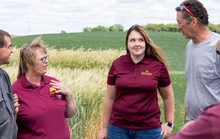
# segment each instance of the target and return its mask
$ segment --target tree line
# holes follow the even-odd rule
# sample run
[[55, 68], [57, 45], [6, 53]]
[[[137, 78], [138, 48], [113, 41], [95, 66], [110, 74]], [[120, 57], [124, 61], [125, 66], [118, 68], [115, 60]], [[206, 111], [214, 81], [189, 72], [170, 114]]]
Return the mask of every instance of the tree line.
[[[177, 24], [148, 24], [146, 25], [142, 25], [143, 28], [148, 31], [159, 32], [178, 32], [177, 28]], [[83, 32], [95, 32], [100, 31], [104, 32], [113, 31], [125, 31], [123, 26], [120, 24], [116, 24], [114, 25], [113, 25], [109, 27], [102, 26], [100, 25], [93, 28], [89, 27], [85, 27], [83, 30]], [[220, 24], [214, 24], [210, 23], [208, 26], [211, 31], [218, 33], [220, 33]]]

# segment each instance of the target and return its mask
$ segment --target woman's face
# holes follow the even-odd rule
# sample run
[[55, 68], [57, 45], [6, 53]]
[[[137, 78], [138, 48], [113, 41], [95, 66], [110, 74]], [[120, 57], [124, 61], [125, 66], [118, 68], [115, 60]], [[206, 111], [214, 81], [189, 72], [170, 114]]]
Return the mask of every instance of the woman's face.
[[47, 54], [41, 49], [37, 49], [36, 51], [36, 55], [35, 66], [36, 66], [34, 70], [36, 73], [36, 74], [41, 75], [43, 75], [47, 73], [48, 58], [49, 58]]
[[144, 39], [142, 35], [138, 32], [134, 30], [130, 33], [130, 34], [127, 41], [128, 41], [127, 43], [127, 47], [130, 53], [131, 57], [137, 57], [144, 56], [145, 54], [146, 44]]

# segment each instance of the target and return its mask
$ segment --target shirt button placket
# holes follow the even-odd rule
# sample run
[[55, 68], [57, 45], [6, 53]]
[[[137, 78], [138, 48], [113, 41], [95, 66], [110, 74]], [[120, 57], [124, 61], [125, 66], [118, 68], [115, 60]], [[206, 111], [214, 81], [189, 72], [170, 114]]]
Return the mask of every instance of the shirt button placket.
[[135, 68], [134, 75], [136, 78], [137, 74], [137, 64], [135, 64]]

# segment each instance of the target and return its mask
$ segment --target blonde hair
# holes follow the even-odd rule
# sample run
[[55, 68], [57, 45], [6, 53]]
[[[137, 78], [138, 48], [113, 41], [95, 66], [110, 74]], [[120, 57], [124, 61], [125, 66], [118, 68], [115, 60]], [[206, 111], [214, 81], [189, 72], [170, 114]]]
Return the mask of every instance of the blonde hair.
[[27, 64], [28, 64], [34, 68], [36, 67], [35, 63], [36, 57], [36, 50], [38, 49], [42, 49], [47, 55], [46, 47], [44, 43], [41, 38], [41, 36], [40, 36], [36, 38], [30, 43], [32, 44], [25, 44], [21, 47], [20, 51], [19, 60], [19, 68], [18, 72], [17, 79], [21, 77], [21, 75], [26, 73], [28, 70]]

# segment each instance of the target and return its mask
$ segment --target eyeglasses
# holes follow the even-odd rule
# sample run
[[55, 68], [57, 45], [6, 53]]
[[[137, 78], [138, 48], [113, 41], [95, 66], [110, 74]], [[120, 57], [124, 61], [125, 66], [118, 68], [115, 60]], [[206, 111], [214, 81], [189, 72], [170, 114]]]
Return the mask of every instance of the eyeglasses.
[[184, 10], [193, 17], [195, 17], [195, 16], [182, 2], [179, 7], [181, 10]]
[[39, 59], [38, 60], [42, 61], [44, 64], [47, 60], [48, 62], [49, 56], [50, 55], [47, 55]]

